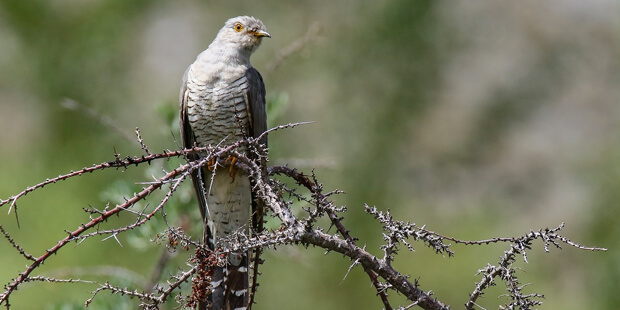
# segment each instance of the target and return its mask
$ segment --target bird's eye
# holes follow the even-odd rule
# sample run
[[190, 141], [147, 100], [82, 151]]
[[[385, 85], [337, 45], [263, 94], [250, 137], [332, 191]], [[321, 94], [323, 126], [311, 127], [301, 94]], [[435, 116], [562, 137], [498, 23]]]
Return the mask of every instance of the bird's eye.
[[237, 23], [234, 25], [234, 29], [237, 33], [238, 32], [242, 31], [244, 27], [243, 26], [241, 23]]

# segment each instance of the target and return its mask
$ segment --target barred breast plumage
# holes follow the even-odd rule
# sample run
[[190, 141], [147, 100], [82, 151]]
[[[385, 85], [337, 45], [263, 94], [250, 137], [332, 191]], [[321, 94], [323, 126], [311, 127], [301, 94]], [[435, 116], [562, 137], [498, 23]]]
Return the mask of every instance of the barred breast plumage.
[[187, 105], [188, 120], [194, 132], [196, 141], [199, 145], [214, 145], [229, 144], [238, 140], [248, 135], [248, 109], [245, 97], [248, 89], [248, 81], [244, 74], [238, 77], [233, 77], [229, 83], [219, 81], [213, 84], [206, 84], [194, 77], [191, 69], [188, 73], [188, 85], [194, 89], [188, 89], [189, 93]]

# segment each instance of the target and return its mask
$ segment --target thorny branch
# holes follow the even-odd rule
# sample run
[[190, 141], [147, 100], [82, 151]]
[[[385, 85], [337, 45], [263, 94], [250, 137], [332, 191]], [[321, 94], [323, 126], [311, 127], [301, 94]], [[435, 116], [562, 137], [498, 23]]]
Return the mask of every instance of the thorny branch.
[[[521, 237], [507, 238], [495, 238], [477, 241], [466, 241], [444, 236], [412, 223], [395, 220], [389, 211], [381, 211], [374, 207], [365, 206], [365, 211], [383, 226], [382, 258], [359, 246], [343, 222], [343, 215], [348, 209], [336, 205], [329, 197], [343, 192], [337, 190], [326, 193], [314, 174], [308, 175], [286, 166], [274, 166], [265, 171], [258, 164], [237, 150], [241, 145], [256, 153], [254, 158], [266, 158], [266, 149], [257, 143], [261, 138], [241, 140], [227, 147], [196, 147], [189, 149], [151, 154], [136, 128], [139, 143], [146, 156], [121, 158], [117, 153], [114, 160], [60, 175], [30, 187], [5, 200], [0, 200], [0, 207], [8, 204], [10, 213], [20, 198], [49, 184], [110, 168], [126, 170], [132, 167], [198, 152], [205, 155], [200, 160], [180, 165], [155, 180], [121, 204], [101, 210], [89, 209], [91, 221], [80, 225], [38, 257], [29, 253], [11, 237], [10, 233], [0, 226], [0, 230], [12, 247], [31, 263], [10, 282], [6, 284], [4, 292], [0, 294], [0, 305], [10, 308], [9, 299], [19, 286], [27, 282], [40, 281], [56, 283], [90, 283], [98, 286], [86, 303], [87, 307], [100, 292], [105, 291], [140, 299], [142, 309], [156, 309], [174, 294], [182, 306], [191, 307], [209, 291], [210, 268], [220, 263], [227, 253], [253, 249], [260, 250], [286, 244], [314, 245], [346, 256], [353, 262], [351, 268], [360, 265], [368, 276], [385, 308], [391, 309], [388, 291], [396, 291], [408, 298], [409, 304], [397, 309], [407, 309], [417, 306], [424, 309], [450, 309], [447, 305], [434, 298], [433, 294], [420, 289], [418, 280], [411, 282], [408, 276], [394, 269], [391, 264], [396, 258], [401, 244], [413, 252], [413, 242], [420, 242], [439, 254], [453, 256], [454, 252], [446, 241], [467, 245], [480, 245], [492, 243], [508, 243], [509, 247], [496, 266], [490, 264], [478, 271], [482, 278], [465, 304], [466, 309], [473, 309], [484, 290], [500, 281], [504, 282], [512, 300], [505, 308], [529, 309], [541, 303], [542, 294], [525, 294], [512, 266], [519, 254], [527, 262], [527, 253], [536, 239], [542, 240], [545, 251], [549, 251], [550, 245], [560, 248], [561, 243], [585, 250], [602, 251], [606, 249], [580, 245], [558, 234], [563, 227], [533, 231]], [[72, 241], [83, 242], [95, 236], [106, 235], [114, 238], [144, 224], [160, 213], [163, 217], [166, 205], [184, 180], [195, 170], [205, 165], [212, 159], [225, 158], [229, 155], [237, 156], [237, 168], [248, 171], [254, 182], [253, 190], [266, 209], [268, 216], [278, 218], [280, 229], [256, 231], [249, 235], [239, 231], [222, 244], [226, 247], [214, 251], [190, 238], [182, 229], [169, 227], [164, 235], [159, 235], [153, 240], [157, 242], [167, 239], [166, 246], [173, 252], [179, 244], [185, 249], [196, 248], [196, 254], [187, 258], [187, 270], [181, 270], [169, 278], [165, 285], [157, 284], [149, 291], [86, 280], [62, 279], [33, 275], [34, 271]], [[136, 216], [134, 223], [115, 229], [99, 230], [100, 224], [123, 212]], [[154, 191], [167, 186], [167, 193], [152, 209], [137, 211], [131, 209], [139, 202], [147, 200]], [[318, 225], [319, 218], [327, 218], [337, 232], [333, 234], [326, 233], [327, 229]], [[285, 195], [304, 204], [303, 213], [292, 212], [293, 202], [285, 199]], [[185, 283], [192, 283], [192, 294], [182, 298], [180, 288]], [[291, 124], [277, 127], [272, 130], [294, 127], [300, 124]], [[294, 181], [294, 187], [285, 184], [287, 179]]]
[[[282, 174], [290, 177], [297, 182], [297, 184], [302, 186], [311, 191], [315, 192], [317, 202], [318, 201], [327, 201], [328, 197], [316, 189], [319, 189], [314, 174], [312, 176], [314, 181], [312, 181], [305, 175], [299, 172], [295, 169], [291, 169], [287, 167], [277, 166], [275, 167], [270, 167], [269, 174], [271, 175], [278, 174]], [[387, 294], [379, 281], [375, 272], [363, 265], [364, 270], [367, 274], [381, 299], [385, 307], [385, 310], [391, 310], [392, 308], [388, 300]], [[338, 231], [348, 242], [353, 243], [356, 241], [349, 233], [349, 232], [341, 222], [342, 218], [338, 217], [336, 213], [331, 209], [327, 209], [326, 212], [332, 224], [336, 227]], [[351, 266], [351, 268], [360, 263], [357, 258]], [[317, 211], [321, 208], [320, 204], [317, 205]]]
[[[85, 224], [80, 225], [77, 229], [71, 232], [65, 237], [39, 257], [36, 258], [33, 263], [12, 282], [8, 284], [4, 292], [0, 297], [0, 303], [6, 303], [8, 308], [8, 299], [11, 293], [22, 283], [28, 280], [31, 273], [40, 265], [66, 245], [72, 241], [79, 239], [84, 232], [91, 230], [111, 217], [130, 207], [147, 196], [160, 187], [177, 176], [182, 175], [171, 189], [169, 193], [159, 206], [151, 213], [143, 217], [143, 220], [114, 232], [115, 233], [126, 231], [145, 222], [157, 213], [183, 179], [195, 168], [195, 164], [185, 164], [174, 170], [166, 175], [158, 181], [153, 183], [142, 191], [136, 194], [125, 202], [106, 212], [104, 212], [98, 217]], [[100, 234], [102, 233], [98, 231], [90, 234], [91, 236]], [[86, 239], [89, 235], [82, 237]]]

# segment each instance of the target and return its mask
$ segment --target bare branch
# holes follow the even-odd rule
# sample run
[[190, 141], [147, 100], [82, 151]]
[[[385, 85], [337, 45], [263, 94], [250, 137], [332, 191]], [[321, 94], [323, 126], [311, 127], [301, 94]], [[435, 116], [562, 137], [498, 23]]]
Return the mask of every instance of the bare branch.
[[[10, 282], [0, 296], [0, 304], [10, 307], [9, 298], [21, 284], [34, 281], [56, 283], [90, 283], [98, 286], [85, 304], [89, 305], [100, 292], [107, 291], [141, 299], [142, 309], [156, 309], [176, 293], [179, 305], [192, 308], [200, 301], [204, 301], [211, 291], [211, 275], [215, 267], [224, 263], [229, 253], [252, 250], [258, 253], [264, 249], [286, 244], [312, 245], [345, 255], [352, 262], [344, 278], [359, 264], [368, 276], [385, 308], [392, 310], [387, 291], [393, 290], [403, 295], [409, 300], [408, 304], [395, 309], [409, 309], [416, 306], [425, 309], [449, 309], [447, 305], [436, 299], [430, 291], [422, 291], [417, 279], [413, 281], [391, 265], [402, 245], [414, 252], [414, 242], [419, 242], [441, 255], [453, 256], [454, 252], [446, 241], [466, 245], [482, 245], [492, 243], [509, 243], [509, 248], [495, 265], [489, 264], [478, 272], [481, 277], [465, 305], [466, 309], [483, 308], [476, 303], [485, 290], [499, 281], [504, 282], [510, 299], [505, 308], [529, 309], [540, 304], [544, 295], [536, 293], [526, 294], [522, 290], [528, 285], [520, 283], [513, 264], [519, 254], [525, 261], [534, 241], [540, 240], [545, 251], [549, 252], [551, 245], [560, 249], [563, 243], [582, 250], [603, 251], [607, 249], [580, 245], [558, 234], [564, 223], [555, 228], [532, 231], [521, 237], [497, 238], [475, 241], [466, 241], [444, 236], [410, 222], [396, 220], [390, 212], [365, 205], [365, 211], [383, 227], [382, 257], [378, 257], [356, 244], [357, 240], [343, 223], [343, 214], [347, 211], [346, 207], [338, 206], [331, 200], [331, 196], [344, 193], [338, 190], [325, 192], [314, 173], [306, 174], [285, 166], [274, 166], [264, 170], [259, 163], [266, 160], [268, 150], [256, 139], [246, 138], [227, 146], [201, 147], [151, 154], [136, 128], [138, 140], [147, 155], [121, 158], [120, 154], [114, 154], [114, 160], [70, 172], [29, 187], [16, 195], [0, 202], [0, 206], [9, 205], [9, 213], [20, 198], [49, 184], [90, 173], [111, 168], [126, 170], [132, 167], [175, 157], [185, 157], [191, 153], [201, 153], [200, 159], [179, 166], [148, 182], [140, 182], [144, 187], [122, 203], [113, 206], [107, 205], [101, 210], [90, 207], [84, 210], [90, 214], [90, 221], [80, 225], [38, 257], [31, 255], [0, 225], [0, 230], [12, 247], [31, 263]], [[281, 227], [271, 231], [257, 229], [250, 234], [242, 231], [234, 233], [220, 243], [220, 248], [213, 250], [187, 236], [182, 228], [168, 227], [165, 208], [184, 181], [192, 172], [205, 166], [212, 159], [224, 158], [236, 156], [236, 168], [247, 171], [251, 179], [254, 193], [267, 215], [276, 218]], [[160, 215], [167, 228], [163, 234], [159, 234], [152, 240], [157, 244], [166, 246], [166, 253], [175, 252], [179, 246], [186, 250], [195, 249], [195, 253], [187, 258], [188, 269], [170, 276], [165, 285], [157, 283], [169, 255], [163, 255], [149, 285], [140, 282], [140, 289], [118, 286], [108, 281], [103, 283], [87, 280], [32, 276], [33, 272], [72, 241], [80, 243], [96, 236], [115, 239], [145, 224]], [[110, 229], [99, 229], [100, 224], [123, 212], [136, 217], [133, 223]], [[147, 203], [138, 211], [135, 204], [146, 200], [158, 189], [167, 189], [158, 203]], [[257, 254], [254, 259], [251, 301], [257, 285], [257, 266], [262, 262]], [[183, 283], [191, 283], [191, 294], [183, 296], [178, 292]], [[285, 199], [284, 194], [303, 203], [300, 212], [290, 209], [298, 207]], [[270, 132], [307, 123], [295, 123], [274, 127]], [[321, 219], [328, 219], [330, 227], [320, 227]], [[245, 152], [239, 152], [239, 147], [252, 152], [251, 159]], [[334, 234], [325, 233], [333, 226], [337, 230]]]
[[0, 230], [5, 237], [12, 246], [14, 248], [23, 256], [28, 260], [33, 261], [35, 261], [35, 259], [32, 255], [27, 253], [24, 249], [15, 242], [7, 231], [0, 224]]
[[143, 150], [144, 150], [147, 155], [152, 155], [149, 149], [145, 144], [141, 136], [141, 133], [138, 127], [136, 127], [135, 131], [137, 138], [138, 142]]

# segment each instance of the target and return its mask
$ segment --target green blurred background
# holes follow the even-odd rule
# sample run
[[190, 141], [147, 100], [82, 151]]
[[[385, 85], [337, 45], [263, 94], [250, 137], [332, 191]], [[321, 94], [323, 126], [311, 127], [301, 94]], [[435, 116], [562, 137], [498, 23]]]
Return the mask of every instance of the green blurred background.
[[[124, 156], [142, 154], [132, 137], [136, 126], [153, 152], [178, 148], [177, 99], [182, 73], [200, 51], [205, 49], [228, 17], [250, 14], [262, 19], [271, 35], [253, 57], [253, 64], [264, 74], [273, 125], [302, 121], [317, 122], [270, 135], [271, 165], [287, 164], [309, 172], [313, 167], [327, 190], [337, 188], [348, 192], [335, 199], [350, 208], [344, 222], [369, 250], [380, 255], [381, 227], [363, 212], [363, 203], [391, 210], [397, 218], [410, 221], [446, 235], [467, 239], [522, 235], [532, 229], [568, 224], [562, 233], [577, 242], [610, 248], [607, 253], [591, 253], [567, 247], [547, 253], [536, 243], [527, 264], [520, 261], [522, 283], [534, 283], [524, 290], [546, 295], [542, 309], [611, 309], [620, 303], [620, 207], [620, 118], [619, 67], [620, 2], [612, 0], [584, 1], [573, 0], [498, 2], [489, 0], [453, 2], [396, 0], [382, 1], [252, 1], [0, 0], [0, 198], [4, 199], [46, 178], [112, 159], [115, 150]], [[356, 268], [343, 280], [350, 261], [314, 248], [282, 247], [266, 253], [256, 309], [379, 309], [383, 308], [361, 268]], [[108, 201], [131, 194], [132, 186], [162, 172], [160, 165], [150, 170], [106, 171], [55, 184], [24, 198], [18, 205], [20, 228], [6, 206], [0, 208], [0, 223], [29, 252], [37, 257], [88, 218], [82, 207], [103, 208]], [[115, 284], [140, 289], [148, 279], [163, 248], [148, 241], [164, 226], [161, 222], [119, 237], [122, 247], [114, 240], [91, 239], [78, 246], [68, 246], [34, 274], [87, 279], [113, 278]], [[455, 246], [455, 258], [439, 257], [417, 243], [415, 253], [402, 251], [394, 264], [400, 271], [420, 279], [421, 287], [458, 310], [479, 279], [474, 273], [489, 262], [495, 264], [506, 246], [471, 247]], [[96, 286], [40, 283], [23, 285], [10, 300], [15, 309], [80, 309]], [[168, 209], [170, 224], [191, 226], [198, 221], [189, 184], [178, 195], [179, 210]], [[28, 263], [5, 241], [0, 243], [0, 282], [7, 283]], [[90, 309], [136, 309], [137, 301], [101, 293]], [[507, 302], [502, 282], [478, 303], [492, 310]], [[278, 64], [278, 54], [310, 30], [309, 42]], [[133, 222], [130, 216], [111, 220], [110, 228]], [[394, 305], [408, 305], [401, 297], [394, 295]], [[180, 267], [185, 253], [176, 257]]]

